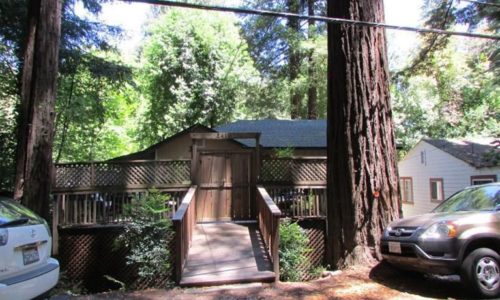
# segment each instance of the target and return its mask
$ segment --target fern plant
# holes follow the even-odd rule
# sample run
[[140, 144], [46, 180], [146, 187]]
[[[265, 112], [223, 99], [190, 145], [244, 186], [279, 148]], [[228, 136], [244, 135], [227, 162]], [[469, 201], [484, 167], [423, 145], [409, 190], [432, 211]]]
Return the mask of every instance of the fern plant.
[[125, 246], [129, 249], [129, 254], [126, 256], [127, 264], [136, 266], [138, 271], [138, 276], [143, 279], [151, 280], [170, 277], [170, 252], [168, 246], [168, 239], [171, 233], [172, 227], [170, 218], [168, 217], [169, 209], [165, 204], [170, 199], [169, 195], [162, 194], [158, 191], [153, 189], [142, 199], [134, 198], [131, 203], [125, 206], [125, 215], [129, 221], [126, 225], [123, 232], [118, 239], [119, 244]]

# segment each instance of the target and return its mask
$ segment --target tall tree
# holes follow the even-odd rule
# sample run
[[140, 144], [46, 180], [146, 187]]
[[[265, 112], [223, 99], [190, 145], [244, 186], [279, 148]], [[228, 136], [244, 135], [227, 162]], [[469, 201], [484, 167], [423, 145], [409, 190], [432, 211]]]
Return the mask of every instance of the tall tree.
[[[287, 118], [312, 118], [316, 115], [321, 116], [327, 114], [325, 110], [319, 111], [326, 105], [326, 81], [316, 79], [324, 79], [326, 74], [326, 68], [321, 65], [321, 61], [326, 61], [326, 41], [326, 27], [313, 21], [305, 22], [292, 18], [285, 21], [264, 16], [248, 16], [243, 19], [242, 28], [249, 45], [250, 52], [265, 79], [271, 82], [269, 86], [271, 90], [276, 89], [280, 101], [285, 102], [289, 112]], [[326, 0], [275, 0], [271, 1], [258, 0], [256, 1], [245, 1], [248, 6], [260, 9], [283, 11], [301, 14], [314, 14], [325, 15]], [[316, 114], [313, 112], [316, 107]]]
[[[317, 110], [317, 100], [318, 96], [317, 87], [317, 83], [315, 79], [314, 81], [316, 71], [314, 55], [314, 48], [309, 50], [308, 57], [308, 72], [309, 80], [308, 84], [307, 101], [307, 119], [316, 119], [318, 115]], [[314, 40], [316, 28], [314, 19], [308, 19], [308, 39]], [[308, 16], [315, 16], [315, 0], [308, 0]]]
[[[465, 3], [453, 0], [426, 0], [423, 7], [425, 20], [424, 25], [431, 28], [449, 29], [458, 24], [463, 26], [467, 26], [469, 31], [473, 31], [479, 28], [498, 34], [500, 31], [500, 11], [496, 5], [495, 0], [485, 1], [473, 1]], [[447, 47], [451, 39], [450, 36], [438, 34], [428, 34], [421, 37], [420, 48], [410, 64], [405, 68], [394, 74], [394, 79], [401, 79], [398, 77], [407, 77], [412, 75], [425, 73], [427, 69], [432, 68], [432, 62], [438, 53]], [[489, 59], [491, 64], [491, 68], [496, 72], [497, 76], [500, 75], [500, 49], [495, 41], [491, 41], [484, 44], [485, 49], [489, 51]]]
[[54, 110], [56, 95], [56, 87], [58, 68], [58, 54], [60, 37], [61, 15], [61, 2], [48, 0], [33, 0], [29, 1], [28, 17], [29, 23], [27, 41], [24, 53], [21, 96], [20, 127], [18, 146], [16, 185], [15, 196], [20, 197], [22, 192], [22, 203], [45, 218], [49, 218], [49, 202], [51, 182], [52, 160], [53, 126], [55, 114]]
[[245, 42], [240, 35], [235, 18], [227, 15], [175, 9], [169, 9], [152, 24], [142, 52], [141, 84], [146, 99], [144, 115], [140, 126], [142, 130], [138, 133], [141, 143], [145, 146], [157, 142], [182, 129], [198, 123], [212, 127], [233, 120], [242, 106], [252, 105], [251, 93], [247, 93], [251, 86], [259, 82], [259, 74], [254, 67]]
[[[292, 85], [290, 97], [291, 119], [295, 119], [300, 118], [301, 104], [301, 100], [302, 96], [297, 87], [294, 83], [298, 79], [300, 66], [302, 57], [301, 53], [298, 46], [299, 39], [296, 37], [290, 39], [291, 42], [288, 48], [289, 55], [288, 53], [288, 72], [289, 80]], [[289, 29], [288, 34], [294, 36], [299, 35], [300, 29], [300, 23], [299, 19], [295, 18], [288, 18], [287, 24]], [[287, 0], [287, 4], [288, 12], [295, 14], [299, 14], [301, 11], [301, 3], [297, 0]]]
[[[93, 91], [82, 84], [76, 83], [73, 90], [76, 94], [72, 97], [67, 83], [80, 77], [75, 75], [80, 69], [90, 70], [92, 78], [115, 77], [117, 73], [121, 74], [124, 67], [120, 64], [100, 57], [102, 53], [114, 50], [108, 41], [121, 32], [118, 28], [92, 21], [75, 13], [75, 5], [81, 4], [88, 14], [97, 15], [101, 10], [101, 4], [109, 0], [61, 0], [61, 40], [59, 47], [58, 105], [56, 106], [55, 141], [60, 146], [71, 142], [72, 129], [84, 123], [74, 124], [79, 118], [66, 118], [73, 112], [82, 119], [87, 111], [83, 106], [78, 107], [78, 96], [91, 97]], [[0, 154], [3, 159], [0, 165], [0, 187], [11, 191], [14, 185], [15, 169], [16, 143], [15, 133], [20, 122], [18, 113], [20, 109], [21, 86], [24, 46], [28, 32], [28, 0], [0, 1], [0, 77], [2, 82], [1, 86], [0, 99], [2, 103], [2, 112], [0, 112], [0, 145]], [[66, 146], [67, 151], [62, 151], [62, 159], [68, 158], [64, 154], [73, 151]], [[100, 106], [99, 99], [94, 98], [94, 106]], [[93, 114], [94, 119], [101, 115]]]
[[[329, 52], [328, 67], [328, 118], [327, 122], [328, 166], [328, 228], [329, 262], [334, 266], [340, 268], [355, 264], [368, 262], [380, 257], [379, 241], [383, 228], [391, 221], [399, 216], [399, 201], [395, 141], [389, 91], [389, 77], [385, 33], [385, 29], [362, 26], [354, 26], [343, 24], [328, 24], [328, 46]], [[373, 22], [384, 22], [384, 13], [383, 0], [329, 0], [328, 5], [328, 15], [332, 17]]]

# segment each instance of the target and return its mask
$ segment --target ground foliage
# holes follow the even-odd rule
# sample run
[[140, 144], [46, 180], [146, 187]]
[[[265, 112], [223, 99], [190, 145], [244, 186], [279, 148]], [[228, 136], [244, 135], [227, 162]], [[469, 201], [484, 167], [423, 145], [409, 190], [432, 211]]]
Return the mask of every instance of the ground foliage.
[[137, 267], [139, 277], [143, 279], [153, 281], [160, 278], [171, 278], [171, 260], [169, 247], [167, 247], [169, 237], [172, 233], [172, 224], [169, 214], [169, 207], [164, 204], [169, 200], [168, 195], [162, 194], [156, 190], [150, 190], [146, 196], [140, 199], [134, 198], [130, 204], [125, 207], [125, 215], [129, 220], [126, 224], [123, 232], [118, 238], [117, 243], [117, 247], [126, 246], [130, 252], [126, 257], [127, 263]]
[[280, 238], [279, 245], [279, 258], [280, 280], [285, 281], [300, 281], [301, 277], [299, 270], [299, 266], [306, 263], [308, 259], [306, 255], [310, 250], [308, 246], [309, 241], [307, 235], [300, 225], [288, 219], [284, 219], [280, 224], [279, 229]]

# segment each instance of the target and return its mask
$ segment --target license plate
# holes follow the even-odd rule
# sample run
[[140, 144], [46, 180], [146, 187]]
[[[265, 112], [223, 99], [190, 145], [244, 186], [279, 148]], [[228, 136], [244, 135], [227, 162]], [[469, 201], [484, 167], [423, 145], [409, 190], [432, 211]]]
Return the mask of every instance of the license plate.
[[390, 253], [394, 253], [401, 254], [401, 244], [398, 242], [388, 242], [389, 251]]
[[23, 249], [22, 254], [23, 252], [23, 259], [24, 265], [26, 265], [34, 263], [38, 261], [39, 261], [39, 253], [37, 247], [29, 247], [31, 248], [27, 248]]

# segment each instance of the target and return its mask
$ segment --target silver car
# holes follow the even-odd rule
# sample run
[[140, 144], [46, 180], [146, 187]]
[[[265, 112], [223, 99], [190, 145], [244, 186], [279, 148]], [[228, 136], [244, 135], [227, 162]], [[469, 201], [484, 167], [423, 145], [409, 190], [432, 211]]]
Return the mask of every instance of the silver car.
[[9, 198], [0, 196], [0, 299], [4, 300], [13, 299], [30, 299], [41, 295], [45, 293], [55, 286], [58, 281], [59, 275], [59, 265], [58, 261], [50, 257], [51, 253], [52, 243], [51, 232], [45, 220], [38, 216], [30, 210]]

